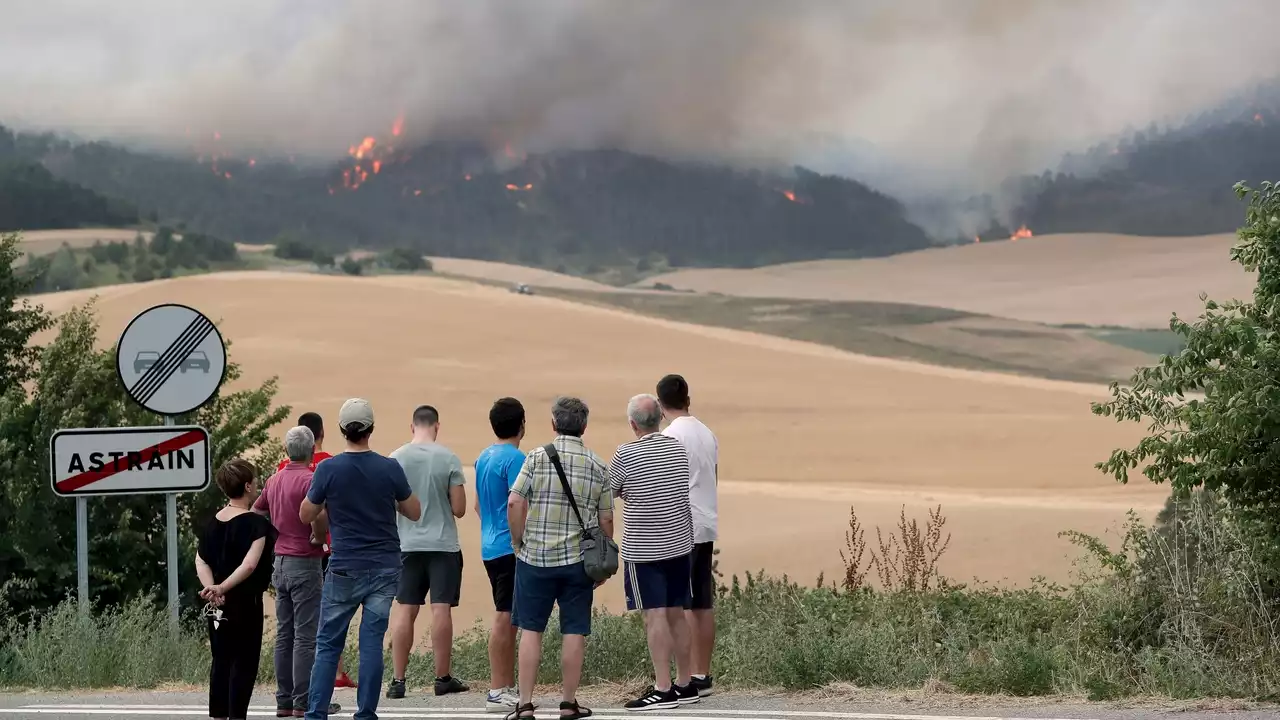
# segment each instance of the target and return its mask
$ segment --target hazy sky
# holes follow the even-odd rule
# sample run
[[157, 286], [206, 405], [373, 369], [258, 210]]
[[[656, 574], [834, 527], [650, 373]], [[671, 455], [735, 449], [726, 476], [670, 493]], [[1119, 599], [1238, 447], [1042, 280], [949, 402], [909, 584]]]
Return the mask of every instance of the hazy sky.
[[145, 137], [179, 146], [219, 130], [225, 146], [268, 146], [287, 152], [339, 154], [366, 134], [384, 134], [397, 114], [405, 113], [407, 140], [468, 137], [535, 150], [607, 145], [684, 157], [712, 157], [750, 163], [794, 161], [848, 163], [829, 152], [832, 147], [874, 147], [875, 153], [911, 169], [890, 180], [906, 186], [955, 179], [973, 187], [990, 186], [1009, 174], [1053, 165], [1061, 153], [1126, 128], [1179, 119], [1280, 70], [1272, 0], [563, 0], [222, 0], [218, 2], [38, 0], [7, 4], [0, 28], [0, 123], [74, 131], [89, 137]]

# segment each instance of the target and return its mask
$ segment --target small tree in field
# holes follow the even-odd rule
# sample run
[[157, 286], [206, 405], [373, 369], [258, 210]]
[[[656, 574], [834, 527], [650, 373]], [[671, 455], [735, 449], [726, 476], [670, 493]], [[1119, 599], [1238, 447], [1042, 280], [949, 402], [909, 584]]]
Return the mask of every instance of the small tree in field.
[[1179, 354], [1162, 357], [1158, 365], [1138, 370], [1126, 388], [1113, 383], [1111, 401], [1093, 404], [1093, 413], [1122, 421], [1149, 422], [1149, 434], [1133, 448], [1116, 450], [1098, 468], [1125, 483], [1131, 471], [1146, 463], [1142, 471], [1150, 481], [1170, 484], [1177, 498], [1199, 489], [1215, 491], [1244, 517], [1261, 524], [1267, 538], [1280, 539], [1280, 187], [1266, 182], [1257, 190], [1238, 184], [1237, 195], [1249, 199], [1246, 220], [1230, 257], [1258, 276], [1252, 301], [1205, 301], [1205, 313], [1191, 324], [1173, 315], [1169, 328], [1183, 337], [1187, 345]]

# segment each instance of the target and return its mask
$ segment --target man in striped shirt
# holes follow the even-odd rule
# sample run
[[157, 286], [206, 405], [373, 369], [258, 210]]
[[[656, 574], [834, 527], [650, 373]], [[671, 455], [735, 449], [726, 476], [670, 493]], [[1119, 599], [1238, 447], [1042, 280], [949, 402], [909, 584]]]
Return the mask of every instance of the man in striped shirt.
[[[628, 610], [641, 610], [645, 623], [649, 649], [655, 672], [654, 689], [625, 705], [627, 710], [640, 711], [670, 709], [700, 700], [698, 692], [691, 682], [690, 630], [683, 610], [690, 601], [690, 556], [693, 546], [693, 523], [689, 498], [690, 462], [684, 446], [676, 439], [659, 432], [662, 416], [657, 397], [645, 394], [632, 398], [628, 406], [629, 423], [637, 439], [618, 448], [609, 468], [610, 490], [624, 501], [622, 555], [625, 564], [624, 584]], [[674, 655], [678, 677], [673, 688], [669, 665]]]

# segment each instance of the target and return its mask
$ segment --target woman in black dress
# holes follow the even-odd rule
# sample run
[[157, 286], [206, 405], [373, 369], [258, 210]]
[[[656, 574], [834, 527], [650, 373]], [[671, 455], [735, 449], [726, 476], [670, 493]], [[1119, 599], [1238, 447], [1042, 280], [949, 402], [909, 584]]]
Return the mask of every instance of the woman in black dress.
[[272, 569], [273, 529], [269, 520], [250, 510], [259, 490], [253, 466], [238, 457], [226, 463], [215, 473], [215, 482], [229, 500], [199, 537], [196, 561], [198, 575], [203, 586], [200, 596], [209, 603], [205, 606], [212, 657], [210, 676], [209, 714], [212, 719], [240, 719], [246, 717], [259, 666], [263, 629], [263, 596], [268, 586]]

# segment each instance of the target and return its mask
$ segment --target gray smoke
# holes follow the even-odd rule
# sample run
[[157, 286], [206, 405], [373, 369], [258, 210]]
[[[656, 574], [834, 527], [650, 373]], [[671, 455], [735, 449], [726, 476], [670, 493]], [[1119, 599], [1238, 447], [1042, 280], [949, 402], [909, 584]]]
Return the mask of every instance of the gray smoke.
[[223, 149], [270, 148], [278, 151], [332, 157], [367, 135], [387, 138], [394, 117], [405, 115], [403, 144], [441, 138], [470, 138], [530, 151], [610, 146], [683, 158], [711, 158], [752, 165], [800, 162], [861, 177], [902, 196], [991, 189], [1009, 175], [1052, 166], [1063, 152], [1152, 121], [1172, 123], [1280, 70], [1280, 45], [1271, 36], [1273, 9], [1263, 0], [649, 0], [638, 2], [598, 0], [351, 0], [223, 0], [216, 2], [42, 0], [6, 6], [0, 26], [0, 123], [187, 148], [219, 132]]

